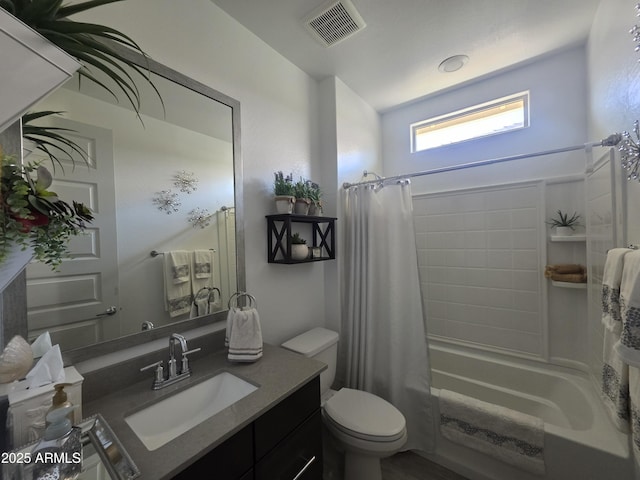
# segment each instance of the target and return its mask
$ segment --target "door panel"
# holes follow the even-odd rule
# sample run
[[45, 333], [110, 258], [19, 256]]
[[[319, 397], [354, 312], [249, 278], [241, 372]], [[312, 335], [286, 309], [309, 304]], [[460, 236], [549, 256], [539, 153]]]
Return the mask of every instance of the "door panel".
[[[25, 160], [30, 163], [41, 159], [54, 175], [52, 190], [69, 203], [73, 200], [79, 201], [90, 207], [96, 216], [86, 234], [74, 237], [69, 241], [70, 257], [64, 260], [58, 271], [53, 272], [49, 266], [34, 261], [27, 267], [27, 289], [29, 333], [30, 339], [47, 330], [51, 333], [53, 343], [59, 343], [63, 349], [103, 340], [107, 336], [119, 336], [117, 273], [115, 198], [113, 166], [113, 141], [111, 131], [78, 122], [56, 119], [52, 125], [73, 130], [75, 134], [69, 136], [90, 154], [89, 166], [79, 156], [74, 158], [75, 164], [69, 161], [52, 167], [51, 161], [35, 152]], [[104, 314], [111, 306], [115, 307], [115, 315]]]

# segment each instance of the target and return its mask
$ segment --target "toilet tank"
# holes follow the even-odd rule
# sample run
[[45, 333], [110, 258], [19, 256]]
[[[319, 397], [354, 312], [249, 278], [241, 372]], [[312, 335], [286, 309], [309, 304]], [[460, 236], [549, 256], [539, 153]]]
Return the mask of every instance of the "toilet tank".
[[321, 394], [323, 394], [330, 388], [334, 381], [336, 372], [338, 333], [330, 330], [318, 327], [301, 334], [289, 340], [282, 344], [283, 348], [327, 364], [327, 369], [320, 374]]

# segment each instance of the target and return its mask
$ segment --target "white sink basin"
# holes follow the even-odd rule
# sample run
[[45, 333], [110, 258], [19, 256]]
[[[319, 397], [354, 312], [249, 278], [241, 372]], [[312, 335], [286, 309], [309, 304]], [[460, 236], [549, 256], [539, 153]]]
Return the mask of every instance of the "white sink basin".
[[150, 451], [155, 450], [256, 390], [256, 386], [227, 372], [224, 372], [168, 397], [152, 405], [125, 417], [126, 422]]

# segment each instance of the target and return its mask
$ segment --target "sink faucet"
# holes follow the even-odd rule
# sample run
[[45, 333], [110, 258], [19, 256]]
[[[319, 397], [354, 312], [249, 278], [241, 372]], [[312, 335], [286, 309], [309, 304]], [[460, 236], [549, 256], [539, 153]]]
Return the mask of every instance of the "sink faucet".
[[[189, 351], [185, 336], [175, 333], [169, 337], [169, 349], [168, 374], [166, 379], [164, 375], [164, 368], [162, 360], [141, 368], [141, 371], [154, 368], [155, 374], [154, 381], [152, 385], [152, 389], [157, 390], [173, 384], [190, 376], [191, 372], [188, 361], [188, 355], [200, 351], [200, 347]], [[177, 367], [176, 353], [175, 351], [176, 343], [180, 343], [181, 355], [181, 368], [179, 373]]]

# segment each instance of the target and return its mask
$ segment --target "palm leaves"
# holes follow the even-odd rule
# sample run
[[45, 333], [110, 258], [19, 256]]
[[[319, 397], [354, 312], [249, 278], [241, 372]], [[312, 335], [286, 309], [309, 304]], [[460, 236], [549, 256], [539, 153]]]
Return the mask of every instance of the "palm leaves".
[[[145, 70], [137, 66], [120, 54], [114, 46], [118, 45], [135, 50], [145, 56], [138, 44], [128, 36], [112, 28], [97, 24], [71, 21], [66, 17], [107, 4], [124, 1], [125, 0], [91, 0], [72, 5], [62, 5], [62, 0], [0, 0], [0, 6], [32, 28], [63, 50], [80, 61], [82, 65], [78, 72], [80, 79], [87, 79], [97, 84], [118, 100], [117, 91], [124, 94], [139, 117], [140, 103], [140, 92], [132, 76], [125, 66], [131, 69], [151, 85], [156, 93], [160, 97], [159, 93]], [[92, 69], [103, 73], [113, 85], [108, 84], [97, 76]]]
[[[0, 6], [82, 63], [78, 71], [79, 81], [86, 79], [96, 84], [110, 94], [118, 102], [118, 94], [124, 95], [140, 120], [141, 95], [135, 79], [140, 77], [152, 87], [164, 107], [161, 95], [151, 80], [148, 71], [129, 60], [121, 53], [123, 47], [139, 52], [146, 58], [145, 54], [134, 40], [118, 30], [98, 24], [72, 21], [66, 17], [104, 5], [125, 0], [91, 0], [71, 5], [62, 5], [62, 0], [0, 0]], [[60, 164], [59, 154], [63, 153], [71, 160], [73, 152], [78, 153], [87, 163], [87, 153], [73, 141], [66, 138], [64, 134], [67, 129], [32, 125], [33, 121], [43, 117], [61, 112], [48, 111], [31, 113], [23, 116], [23, 129], [24, 137], [34, 142], [37, 148], [49, 156], [54, 163]]]

